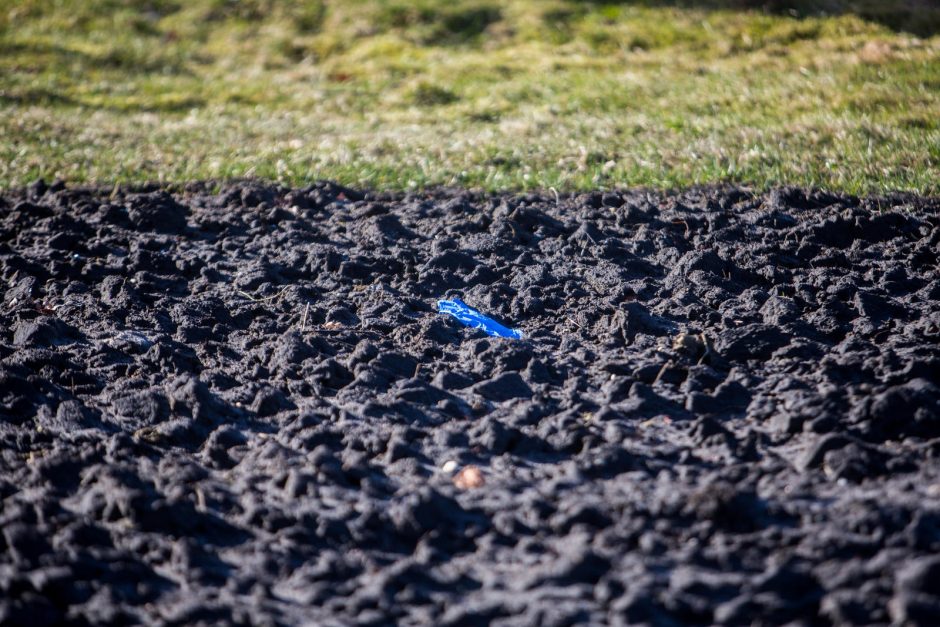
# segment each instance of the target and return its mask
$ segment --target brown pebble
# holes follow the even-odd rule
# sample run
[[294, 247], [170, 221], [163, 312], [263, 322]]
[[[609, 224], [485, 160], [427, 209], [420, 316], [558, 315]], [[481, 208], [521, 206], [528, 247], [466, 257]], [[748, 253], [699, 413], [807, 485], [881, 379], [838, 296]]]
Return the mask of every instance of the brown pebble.
[[459, 489], [464, 490], [473, 489], [481, 487], [485, 484], [484, 476], [482, 470], [476, 466], [470, 465], [460, 470], [453, 479], [455, 486]]

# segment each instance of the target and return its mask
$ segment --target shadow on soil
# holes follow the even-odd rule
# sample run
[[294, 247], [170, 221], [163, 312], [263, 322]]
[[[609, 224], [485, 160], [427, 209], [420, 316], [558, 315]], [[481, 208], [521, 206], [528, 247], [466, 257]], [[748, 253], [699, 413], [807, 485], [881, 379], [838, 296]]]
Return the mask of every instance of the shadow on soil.
[[878, 23], [895, 31], [927, 37], [940, 33], [940, 0], [900, 0], [896, 2], [884, 2], [876, 0], [621, 0], [616, 4], [632, 4], [648, 6], [662, 6], [691, 7], [718, 10], [756, 10], [779, 14], [789, 14], [799, 17], [808, 17], [822, 15], [833, 15], [854, 14], [866, 20]]

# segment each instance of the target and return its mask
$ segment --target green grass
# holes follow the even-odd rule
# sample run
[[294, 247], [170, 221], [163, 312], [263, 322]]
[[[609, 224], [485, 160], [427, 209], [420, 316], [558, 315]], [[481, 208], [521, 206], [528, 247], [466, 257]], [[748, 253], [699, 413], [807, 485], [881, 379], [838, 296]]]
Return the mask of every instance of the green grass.
[[799, 10], [768, 13], [741, 8], [748, 2], [589, 2], [574, 0], [361, 0], [297, 2], [263, 0], [0, 0], [0, 186], [19, 186], [39, 177], [103, 183], [260, 177], [297, 185], [325, 177], [358, 186], [398, 189], [444, 184], [500, 189], [576, 189], [628, 186], [676, 187], [719, 182], [810, 185], [855, 193], [877, 193], [895, 189], [940, 194], [940, 35], [940, 11], [922, 0], [892, 3], [792, 2]]

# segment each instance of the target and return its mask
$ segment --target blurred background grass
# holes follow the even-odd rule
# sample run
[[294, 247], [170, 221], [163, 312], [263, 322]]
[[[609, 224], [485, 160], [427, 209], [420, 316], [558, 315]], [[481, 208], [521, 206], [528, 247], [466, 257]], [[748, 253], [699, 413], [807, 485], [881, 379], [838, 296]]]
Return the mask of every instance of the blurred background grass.
[[642, 185], [666, 187], [729, 181], [763, 187], [779, 184], [812, 185], [856, 193], [900, 190], [940, 194], [940, 9], [936, 1], [756, 0], [586, 2], [577, 0], [304, 0], [0, 0], [0, 186], [19, 186], [39, 177], [103, 183], [260, 177], [297, 185], [325, 177], [358, 186], [400, 189], [442, 184], [502, 189], [578, 189]]

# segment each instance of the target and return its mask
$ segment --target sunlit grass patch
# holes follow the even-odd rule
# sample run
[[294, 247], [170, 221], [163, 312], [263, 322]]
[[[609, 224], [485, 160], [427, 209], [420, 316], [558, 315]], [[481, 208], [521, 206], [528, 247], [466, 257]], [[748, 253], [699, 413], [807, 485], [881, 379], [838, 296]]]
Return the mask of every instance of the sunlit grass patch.
[[940, 37], [906, 26], [903, 17], [855, 12], [823, 14], [808, 1], [794, 14], [740, 10], [748, 2], [583, 2], [574, 0], [438, 1], [361, 0], [343, 3], [215, 0], [132, 2], [124, 0], [0, 0], [0, 185], [20, 185], [37, 176], [84, 181], [163, 181], [256, 176], [300, 184], [320, 177], [383, 188], [407, 188], [438, 184], [481, 186], [489, 189], [582, 188], [640, 185], [668, 187], [727, 181], [756, 185], [808, 184], [855, 192], [902, 189], [938, 194], [940, 168]]

